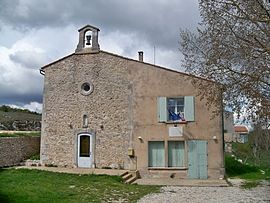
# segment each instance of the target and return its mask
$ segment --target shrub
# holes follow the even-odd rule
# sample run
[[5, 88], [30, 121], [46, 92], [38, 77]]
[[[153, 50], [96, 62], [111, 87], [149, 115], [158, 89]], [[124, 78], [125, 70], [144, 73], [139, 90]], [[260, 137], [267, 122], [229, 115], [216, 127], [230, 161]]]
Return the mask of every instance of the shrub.
[[225, 156], [225, 164], [226, 174], [229, 176], [236, 176], [248, 173], [257, 172], [259, 172], [259, 168], [255, 166], [247, 165], [243, 164], [238, 161], [233, 157], [229, 156]]
[[40, 160], [40, 154], [36, 154], [32, 156], [28, 159], [33, 160]]

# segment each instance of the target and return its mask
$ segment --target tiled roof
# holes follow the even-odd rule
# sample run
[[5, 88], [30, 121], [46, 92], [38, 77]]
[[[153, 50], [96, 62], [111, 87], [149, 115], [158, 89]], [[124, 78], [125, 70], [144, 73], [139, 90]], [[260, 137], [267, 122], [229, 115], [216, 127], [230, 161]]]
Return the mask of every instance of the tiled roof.
[[234, 126], [235, 132], [241, 133], [239, 132], [244, 133], [248, 133], [249, 131], [247, 127], [243, 125], [236, 125]]

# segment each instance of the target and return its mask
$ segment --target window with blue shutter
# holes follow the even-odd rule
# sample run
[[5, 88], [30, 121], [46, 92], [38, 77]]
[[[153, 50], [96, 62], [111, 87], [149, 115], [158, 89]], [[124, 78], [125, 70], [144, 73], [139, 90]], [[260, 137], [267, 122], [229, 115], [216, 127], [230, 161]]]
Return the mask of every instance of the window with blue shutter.
[[178, 97], [172, 98], [162, 97], [158, 97], [158, 121], [160, 122], [175, 121], [193, 121], [195, 120], [194, 101], [194, 96], [187, 96], [183, 97]]

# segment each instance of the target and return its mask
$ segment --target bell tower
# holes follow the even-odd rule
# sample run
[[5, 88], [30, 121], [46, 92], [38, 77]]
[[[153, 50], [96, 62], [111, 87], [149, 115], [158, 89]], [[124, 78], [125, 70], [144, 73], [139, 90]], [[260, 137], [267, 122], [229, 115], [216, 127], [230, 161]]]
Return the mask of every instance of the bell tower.
[[79, 42], [75, 51], [75, 53], [94, 53], [99, 52], [100, 48], [98, 42], [98, 32], [100, 31], [99, 29], [95, 27], [90, 25], [87, 25], [78, 30], [79, 34]]

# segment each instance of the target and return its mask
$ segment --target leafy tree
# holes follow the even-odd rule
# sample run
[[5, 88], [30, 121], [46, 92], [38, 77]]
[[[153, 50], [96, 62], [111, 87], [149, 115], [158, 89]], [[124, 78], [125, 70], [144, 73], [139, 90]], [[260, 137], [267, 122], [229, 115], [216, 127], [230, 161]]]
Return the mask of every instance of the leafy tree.
[[222, 88], [224, 105], [239, 113], [244, 109], [249, 118], [255, 119], [269, 126], [270, 114], [270, 29], [270, 5], [269, 0], [199, 0], [199, 6], [202, 20], [196, 32], [192, 32], [188, 30], [182, 30], [180, 33], [180, 50], [184, 55], [183, 64], [188, 73], [194, 74], [217, 82], [216, 85], [209, 86], [209, 83], [193, 79], [193, 83], [199, 90], [201, 97], [207, 95], [209, 105], [217, 104], [220, 99], [220, 95], [215, 93], [215, 88], [221, 84]]

